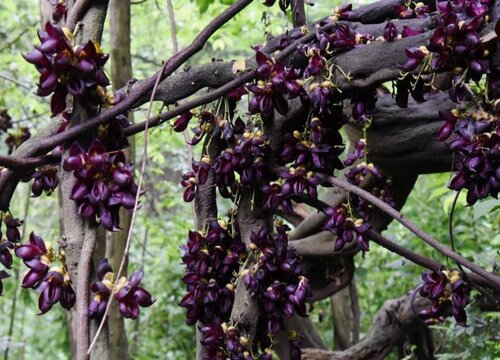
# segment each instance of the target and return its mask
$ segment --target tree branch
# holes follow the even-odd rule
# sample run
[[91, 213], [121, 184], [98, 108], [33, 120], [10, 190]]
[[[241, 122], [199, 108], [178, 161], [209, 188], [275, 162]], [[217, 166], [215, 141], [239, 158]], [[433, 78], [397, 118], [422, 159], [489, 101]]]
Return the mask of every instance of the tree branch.
[[491, 282], [489, 286], [494, 288], [496, 291], [500, 291], [500, 277], [486, 271], [480, 267], [462, 257], [430, 236], [419, 228], [412, 222], [406, 218], [399, 212], [375, 196], [364, 190], [356, 186], [333, 177], [322, 174], [317, 174], [322, 180], [332, 185], [337, 186], [347, 191], [355, 194], [368, 201], [384, 212], [386, 213], [396, 220], [436, 250], [459, 263], [470, 270]]

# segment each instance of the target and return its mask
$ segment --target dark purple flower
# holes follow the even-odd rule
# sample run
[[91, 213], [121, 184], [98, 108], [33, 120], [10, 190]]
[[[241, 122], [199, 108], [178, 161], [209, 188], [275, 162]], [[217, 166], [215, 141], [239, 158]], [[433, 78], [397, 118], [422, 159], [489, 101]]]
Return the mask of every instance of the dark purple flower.
[[415, 48], [406, 49], [406, 54], [408, 59], [406, 63], [400, 66], [401, 70], [405, 72], [409, 72], [415, 70], [421, 63], [428, 53], [427, 49], [424, 47], [419, 47], [421, 48], [413, 47]]
[[10, 250], [14, 248], [14, 246], [10, 241], [6, 240], [2, 242], [0, 242], [0, 263], [5, 267], [8, 269], [12, 269], [13, 259], [12, 255], [10, 251]]
[[396, 27], [392, 21], [388, 21], [384, 29], [383, 37], [385, 40], [386, 41], [390, 42], [395, 41], [398, 35], [398, 31]]

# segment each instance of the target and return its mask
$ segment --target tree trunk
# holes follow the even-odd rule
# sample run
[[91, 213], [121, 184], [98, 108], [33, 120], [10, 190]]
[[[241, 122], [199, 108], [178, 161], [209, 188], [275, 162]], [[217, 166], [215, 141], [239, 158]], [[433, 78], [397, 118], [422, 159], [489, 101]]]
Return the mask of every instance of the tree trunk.
[[[64, 215], [62, 224], [64, 229], [63, 242], [68, 270], [76, 291], [76, 303], [69, 316], [72, 339], [70, 343], [75, 343], [76, 352], [72, 355], [72, 359], [83, 360], [88, 359], [87, 352], [90, 343], [99, 325], [98, 321], [89, 321], [87, 314], [89, 299], [89, 286], [95, 277], [95, 271], [98, 261], [105, 256], [103, 243], [104, 231], [98, 230], [97, 224], [85, 220], [78, 215], [76, 203], [70, 197], [75, 178], [71, 173], [62, 171], [60, 180], [62, 211]], [[82, 26], [77, 37], [77, 43], [83, 43], [89, 40], [100, 42], [102, 35], [108, 4], [108, 0], [95, 0], [81, 20]], [[97, 340], [90, 356], [91, 359], [105, 360], [109, 359], [107, 324]], [[94, 115], [74, 101], [71, 117], [72, 125], [83, 122]], [[87, 146], [92, 134], [87, 134], [78, 139], [83, 146]], [[68, 11], [72, 11], [71, 5]]]
[[[117, 90], [125, 86], [132, 77], [132, 71], [130, 45], [130, 0], [110, 0], [109, 8], [110, 24], [110, 47], [111, 77], [113, 90]], [[129, 356], [128, 343], [125, 328], [124, 320], [119, 311], [116, 302], [111, 305], [108, 321], [109, 337], [109, 345], [113, 350], [110, 355], [110, 359], [115, 360], [128, 360]], [[120, 216], [122, 231], [107, 234], [106, 255], [112, 268], [116, 271], [119, 267], [124, 254], [127, 236], [127, 229], [129, 229], [131, 220], [131, 212], [122, 208], [120, 211]], [[129, 148], [124, 151], [128, 160], [134, 163], [135, 155], [135, 142], [133, 136], [129, 140], [130, 144]], [[133, 122], [133, 114], [129, 113], [129, 120]], [[126, 276], [127, 262], [124, 268], [123, 276]]]

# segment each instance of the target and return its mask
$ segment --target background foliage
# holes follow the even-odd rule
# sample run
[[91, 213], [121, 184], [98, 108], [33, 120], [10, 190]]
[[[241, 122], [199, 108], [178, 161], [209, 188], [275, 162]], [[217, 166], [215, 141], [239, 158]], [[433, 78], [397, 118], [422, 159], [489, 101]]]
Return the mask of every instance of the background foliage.
[[[143, 199], [131, 252], [130, 269], [145, 268], [145, 285], [158, 299], [154, 306], [142, 312], [138, 322], [126, 322], [131, 353], [134, 359], [191, 359], [195, 345], [193, 328], [185, 326], [183, 309], [177, 306], [184, 290], [181, 280], [183, 269], [179, 262], [179, 246], [183, 241], [188, 229], [193, 227], [191, 205], [182, 202], [178, 182], [181, 173], [187, 170], [189, 162], [185, 146], [179, 134], [172, 134], [167, 125], [154, 130], [150, 140], [150, 164], [147, 174], [147, 193]], [[26, 126], [39, 127], [49, 121], [48, 104], [34, 94], [36, 72], [19, 54], [29, 51], [36, 37], [36, 29], [39, 25], [38, 0], [3, 0], [0, 4], [0, 109], [5, 108], [14, 119]], [[45, 316], [36, 316], [36, 293], [18, 288], [20, 274], [16, 270], [18, 278], [5, 281], [5, 296], [0, 298], [0, 351], [4, 350], [11, 330], [10, 357], [14, 359], [65, 359], [70, 356], [64, 312], [57, 307]], [[357, 280], [362, 317], [362, 331], [368, 331], [373, 316], [386, 299], [398, 297], [419, 285], [420, 269], [372, 243], [372, 249], [363, 256], [357, 256]], [[266, 8], [256, 3], [220, 30], [211, 40], [204, 51], [191, 60], [191, 64], [206, 62], [216, 59], [237, 59], [249, 55], [251, 46], [265, 42], [267, 36], [280, 34], [290, 27], [290, 21], [276, 7]], [[455, 235], [457, 247], [462, 255], [489, 270], [498, 266], [500, 243], [500, 216], [498, 200], [487, 200], [471, 208], [464, 207], [466, 201], [460, 201], [455, 214]], [[162, 0], [147, 0], [132, 6], [132, 45], [134, 76], [140, 78], [150, 76], [172, 52], [166, 2]], [[482, 313], [470, 306], [470, 328], [461, 328], [450, 322], [434, 327], [442, 342], [436, 344], [440, 359], [493, 359], [500, 354], [500, 317], [498, 313]], [[443, 242], [447, 241], [447, 214], [454, 194], [446, 189], [449, 173], [421, 177], [402, 212], [423, 229]], [[17, 190], [12, 210], [15, 215], [26, 220], [25, 235], [35, 228], [44, 238], [57, 241], [59, 234], [56, 195], [32, 199], [27, 209], [28, 185]], [[182, 48], [231, 0], [176, 0], [174, 4], [178, 41]], [[398, 224], [393, 223], [385, 233], [388, 237], [425, 255], [434, 258], [438, 255]], [[333, 347], [329, 300], [316, 304], [311, 316], [317, 322], [327, 343]], [[328, 15], [335, 4], [323, 1], [307, 8], [310, 19]], [[13, 313], [12, 295], [16, 290], [20, 296]], [[6, 154], [6, 147], [0, 138], [0, 154]], [[138, 118], [144, 117], [143, 109], [139, 109]], [[101, 47], [108, 49], [106, 37]], [[138, 137], [138, 147], [143, 139]]]

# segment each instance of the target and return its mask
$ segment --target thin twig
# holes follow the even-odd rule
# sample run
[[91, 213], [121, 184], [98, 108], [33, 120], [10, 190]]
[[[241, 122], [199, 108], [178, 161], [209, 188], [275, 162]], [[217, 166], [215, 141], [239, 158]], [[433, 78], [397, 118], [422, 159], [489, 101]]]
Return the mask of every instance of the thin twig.
[[[30, 27], [27, 27], [19, 34], [13, 39], [6, 44], [6, 45], [1, 48], [0, 49], [0, 53], [9, 48], [16, 42], [25, 34], [29, 31], [30, 31]], [[32, 24], [31, 26], [33, 26]]]
[[[116, 277], [110, 294], [114, 294], [116, 286], [123, 272], [129, 252], [133, 231], [141, 194], [145, 171], [148, 161], [148, 122], [146, 119], [145, 129], [143, 137], [143, 153], [142, 162], [135, 201], [130, 222], [124, 251]], [[99, 326], [89, 347], [86, 355], [90, 355], [91, 351], [97, 340], [99, 335], [103, 328], [106, 321], [112, 303], [115, 296], [111, 296], [108, 302], [103, 316]], [[164, 71], [167, 65], [165, 61], [158, 76], [152, 92], [147, 112], [147, 119], [149, 119], [151, 115], [153, 100], [159, 84], [161, 80], [161, 75]]]
[[0, 78], [13, 83], [22, 88], [30, 92], [31, 93], [36, 95], [36, 93], [27, 85], [26, 85], [19, 81], [9, 76], [4, 74], [5, 73], [0, 73]]

